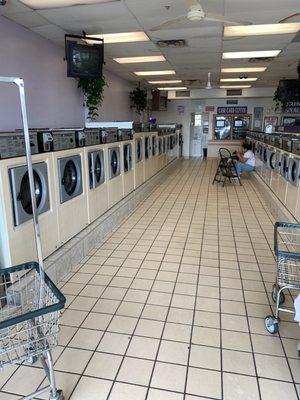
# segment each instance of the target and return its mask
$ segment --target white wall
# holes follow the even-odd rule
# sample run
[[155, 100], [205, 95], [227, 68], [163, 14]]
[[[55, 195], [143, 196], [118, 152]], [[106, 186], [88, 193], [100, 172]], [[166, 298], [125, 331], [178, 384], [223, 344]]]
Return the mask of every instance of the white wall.
[[[195, 99], [169, 100], [168, 105], [168, 111], [154, 112], [153, 111], [152, 116], [157, 118], [158, 123], [169, 123], [171, 122], [181, 124], [183, 125], [183, 136], [184, 138], [183, 155], [187, 157], [189, 156], [190, 127], [191, 113], [196, 112], [205, 112], [205, 106], [211, 105], [215, 107], [215, 112], [210, 112], [210, 126], [209, 139], [212, 139], [212, 124], [213, 116], [216, 112], [218, 106], [226, 106], [226, 98], [212, 98], [210, 99]], [[276, 115], [275, 110], [275, 105], [271, 97], [266, 97], [262, 98], [238, 98], [238, 106], [248, 106], [248, 113], [253, 115], [254, 107], [264, 107], [264, 115]], [[184, 115], [179, 115], [177, 108], [179, 106], [184, 106]]]

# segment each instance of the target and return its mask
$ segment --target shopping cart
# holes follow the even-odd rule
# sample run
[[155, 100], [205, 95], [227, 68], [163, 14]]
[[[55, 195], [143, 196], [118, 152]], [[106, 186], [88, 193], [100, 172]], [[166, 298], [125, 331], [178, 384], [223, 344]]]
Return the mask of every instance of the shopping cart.
[[[57, 345], [57, 338], [59, 330], [58, 320], [65, 303], [65, 298], [45, 273], [41, 277], [39, 264], [31, 262], [22, 265], [0, 270], [0, 362], [0, 368], [12, 364], [18, 364], [25, 362], [34, 364], [39, 358], [49, 380], [49, 385], [40, 389], [34, 393], [24, 398], [27, 400], [37, 397], [50, 389], [50, 400], [63, 400], [63, 395], [62, 391], [56, 389], [51, 352], [50, 350]], [[17, 278], [12, 282], [10, 276], [17, 276], [21, 272], [27, 272], [24, 276]], [[40, 298], [41, 288], [42, 287], [43, 299]], [[43, 307], [39, 307], [42, 300]]]
[[0, 83], [12, 84], [17, 86], [19, 90], [24, 136], [32, 210], [34, 234], [38, 262], [30, 262], [22, 265], [5, 268], [7, 266], [1, 266], [0, 273], [0, 370], [7, 365], [18, 364], [25, 362], [32, 364], [40, 360], [50, 384], [23, 398], [25, 400], [31, 400], [50, 390], [50, 400], [64, 400], [63, 392], [56, 387], [51, 350], [56, 346], [59, 329], [58, 322], [61, 311], [64, 307], [66, 299], [56, 287], [46, 274], [44, 270], [39, 223], [38, 218], [33, 170], [26, 109], [24, 83], [22, 79], [11, 77], [0, 77]]
[[274, 334], [278, 333], [278, 326], [280, 321], [279, 314], [281, 312], [294, 313], [293, 309], [280, 307], [285, 301], [284, 290], [300, 290], [300, 224], [276, 222], [274, 229], [274, 249], [276, 258], [277, 272], [276, 282], [273, 286], [272, 294], [271, 294], [273, 301], [276, 303], [275, 316], [267, 316], [265, 319], [265, 326], [269, 333]]

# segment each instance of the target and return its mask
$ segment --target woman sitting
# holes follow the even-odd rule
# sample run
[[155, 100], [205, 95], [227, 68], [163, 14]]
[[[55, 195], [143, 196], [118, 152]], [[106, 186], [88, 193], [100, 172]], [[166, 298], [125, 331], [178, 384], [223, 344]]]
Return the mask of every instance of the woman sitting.
[[242, 171], [252, 172], [254, 170], [255, 164], [255, 158], [254, 153], [253, 153], [251, 144], [247, 143], [243, 143], [242, 148], [243, 149], [241, 152], [237, 152], [237, 156], [239, 160], [236, 165], [236, 168], [238, 177], [240, 177]]

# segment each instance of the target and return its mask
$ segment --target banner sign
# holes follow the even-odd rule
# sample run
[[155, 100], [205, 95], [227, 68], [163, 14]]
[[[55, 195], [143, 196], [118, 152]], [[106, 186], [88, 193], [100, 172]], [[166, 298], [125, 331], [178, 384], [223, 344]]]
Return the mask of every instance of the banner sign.
[[292, 102], [288, 102], [288, 105], [286, 109], [284, 110], [283, 114], [300, 114], [300, 102], [298, 101], [290, 101]]
[[236, 107], [218, 107], [217, 109], [217, 113], [220, 114], [247, 114], [247, 106], [238, 106]]

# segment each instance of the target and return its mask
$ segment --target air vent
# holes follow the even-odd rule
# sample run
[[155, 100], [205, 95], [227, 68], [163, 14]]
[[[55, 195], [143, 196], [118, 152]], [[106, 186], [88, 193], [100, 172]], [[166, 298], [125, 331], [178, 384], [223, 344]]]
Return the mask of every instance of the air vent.
[[156, 43], [159, 47], [164, 48], [182, 48], [187, 46], [187, 44], [185, 40], [181, 39], [177, 40], [161, 40]]
[[249, 63], [264, 63], [273, 61], [275, 59], [272, 57], [259, 57], [257, 58], [249, 58]]
[[231, 90], [227, 90], [227, 96], [241, 96], [242, 94], [242, 89], [229, 89]]
[[190, 91], [186, 90], [188, 91], [176, 91], [175, 93], [175, 97], [190, 97]]

